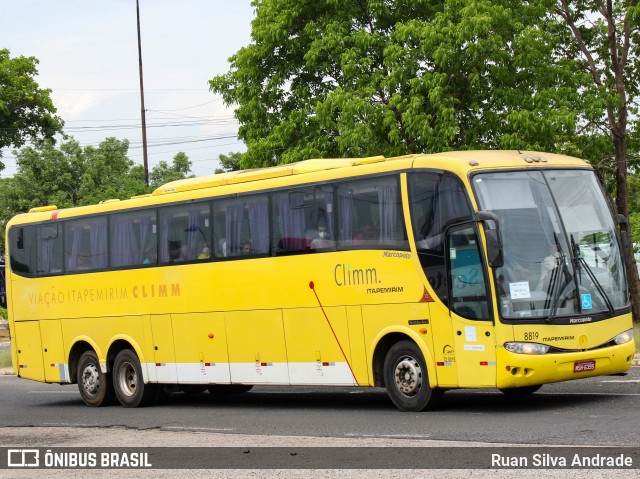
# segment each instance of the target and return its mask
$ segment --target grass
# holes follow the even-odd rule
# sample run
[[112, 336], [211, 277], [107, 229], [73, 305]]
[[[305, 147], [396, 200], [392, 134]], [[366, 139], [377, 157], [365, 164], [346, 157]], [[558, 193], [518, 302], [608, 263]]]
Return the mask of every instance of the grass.
[[7, 368], [12, 366], [11, 361], [11, 351], [10, 349], [8, 350], [4, 350], [0, 351], [0, 368]]
[[635, 323], [633, 329], [635, 342], [636, 344], [636, 351], [640, 352], [640, 323]]

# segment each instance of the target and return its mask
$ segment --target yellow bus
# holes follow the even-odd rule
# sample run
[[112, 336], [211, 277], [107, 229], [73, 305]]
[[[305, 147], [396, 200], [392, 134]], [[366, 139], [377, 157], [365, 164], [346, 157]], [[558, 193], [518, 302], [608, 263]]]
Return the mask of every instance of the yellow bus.
[[13, 366], [18, 377], [51, 383], [77, 384], [83, 401], [93, 407], [118, 401], [127, 408], [154, 403], [166, 389], [200, 390], [218, 394], [246, 392], [254, 385], [384, 386], [392, 402], [404, 412], [434, 408], [449, 388], [497, 388], [509, 395], [531, 394], [547, 383], [625, 372], [631, 365], [635, 348], [626, 276], [616, 223], [590, 165], [583, 160], [554, 154], [512, 151], [467, 151], [391, 158], [315, 159], [270, 168], [240, 171], [172, 182], [143, 197], [69, 209], [44, 206], [13, 218], [7, 225], [7, 290]]

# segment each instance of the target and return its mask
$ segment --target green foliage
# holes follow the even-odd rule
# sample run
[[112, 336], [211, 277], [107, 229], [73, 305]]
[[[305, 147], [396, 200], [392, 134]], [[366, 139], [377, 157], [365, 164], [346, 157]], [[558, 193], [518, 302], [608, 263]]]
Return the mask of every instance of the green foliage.
[[232, 152], [228, 155], [220, 154], [218, 160], [220, 163], [220, 168], [216, 168], [215, 173], [217, 174], [225, 172], [236, 171], [241, 169], [241, 163], [243, 154], [238, 152]]
[[7, 349], [5, 350], [0, 351], [0, 368], [7, 368], [12, 366], [11, 355], [11, 349]]
[[577, 121], [578, 83], [584, 79], [571, 60], [552, 61], [557, 48], [559, 25], [545, 18], [549, 2], [521, 2], [513, 0], [440, 0], [339, 2], [335, 0], [255, 0], [256, 16], [252, 26], [252, 43], [231, 57], [231, 70], [210, 81], [211, 90], [222, 94], [227, 104], [237, 105], [236, 115], [241, 124], [239, 134], [249, 148], [240, 161], [243, 167], [267, 166], [315, 157], [385, 155], [490, 147], [556, 150], [558, 145], [569, 143]]
[[[107, 138], [96, 147], [90, 146], [83, 148], [74, 139], [69, 139], [56, 148], [51, 140], [36, 141], [33, 147], [26, 147], [16, 153], [18, 171], [13, 177], [0, 179], [0, 217], [3, 226], [14, 215], [25, 212], [34, 207], [52, 205], [62, 208], [91, 204], [110, 198], [124, 199], [152, 191], [145, 185], [142, 167], [136, 166], [127, 156], [129, 141]], [[0, 245], [4, 245], [4, 231], [1, 232]]]
[[161, 161], [149, 172], [150, 187], [154, 189], [169, 182], [187, 178], [189, 173], [190, 173], [192, 164], [185, 153], [179, 152], [173, 159], [172, 165], [169, 165], [166, 161]]
[[[34, 79], [38, 72], [36, 67], [38, 60], [33, 57], [24, 57], [10, 58], [8, 49], [0, 49], [0, 148], [9, 146], [20, 147], [28, 140], [33, 140], [40, 137], [52, 138], [54, 134], [61, 131], [63, 123], [59, 117], [55, 116], [56, 110], [51, 100], [49, 89], [41, 89]], [[4, 169], [4, 165], [0, 163], [0, 169]]]
[[635, 243], [640, 244], [640, 211], [636, 211], [632, 213], [631, 212], [629, 220], [631, 230], [631, 234], [632, 242]]

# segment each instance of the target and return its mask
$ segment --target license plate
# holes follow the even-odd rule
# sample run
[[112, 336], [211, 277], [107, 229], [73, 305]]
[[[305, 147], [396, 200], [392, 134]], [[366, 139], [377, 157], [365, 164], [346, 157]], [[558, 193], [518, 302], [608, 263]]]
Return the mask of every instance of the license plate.
[[577, 373], [591, 371], [595, 370], [595, 360], [587, 360], [583, 361], [576, 361], [574, 364], [574, 373]]

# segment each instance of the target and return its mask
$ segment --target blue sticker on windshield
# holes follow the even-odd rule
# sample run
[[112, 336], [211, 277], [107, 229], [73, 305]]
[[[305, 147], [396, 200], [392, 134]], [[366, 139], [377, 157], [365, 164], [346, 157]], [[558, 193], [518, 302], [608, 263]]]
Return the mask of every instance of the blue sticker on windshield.
[[581, 294], [581, 305], [582, 309], [592, 309], [593, 307], [592, 301], [591, 294]]

